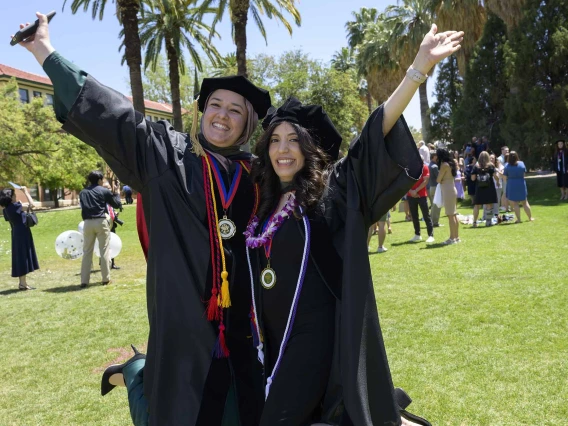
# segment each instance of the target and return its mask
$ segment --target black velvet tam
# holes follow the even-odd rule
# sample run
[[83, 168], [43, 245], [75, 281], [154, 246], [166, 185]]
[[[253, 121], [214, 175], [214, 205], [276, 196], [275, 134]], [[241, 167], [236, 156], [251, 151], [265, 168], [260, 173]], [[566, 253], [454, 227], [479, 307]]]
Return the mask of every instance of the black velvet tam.
[[268, 91], [264, 89], [257, 87], [246, 78], [242, 76], [227, 76], [229, 77], [211, 78], [205, 78], [202, 83], [199, 95], [198, 105], [199, 111], [204, 112], [205, 104], [210, 94], [215, 91], [220, 89], [232, 91], [241, 95], [247, 99], [252, 105], [259, 118], [262, 119], [266, 114], [271, 105], [271, 99]]
[[276, 109], [273, 107], [269, 110], [263, 124], [265, 130], [272, 124], [286, 121], [297, 124], [307, 129], [318, 145], [331, 157], [332, 161], [336, 161], [338, 157], [342, 138], [327, 114], [320, 105], [303, 105], [296, 97], [289, 97], [280, 108]]

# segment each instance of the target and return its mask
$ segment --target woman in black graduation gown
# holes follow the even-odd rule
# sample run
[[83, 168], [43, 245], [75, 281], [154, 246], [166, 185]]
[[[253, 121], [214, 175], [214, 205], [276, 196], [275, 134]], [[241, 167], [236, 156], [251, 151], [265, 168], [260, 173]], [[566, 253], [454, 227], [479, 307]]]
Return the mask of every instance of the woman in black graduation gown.
[[396, 203], [421, 175], [422, 161], [411, 135], [401, 114], [429, 70], [438, 62], [458, 49], [463, 33], [449, 32], [437, 35], [434, 27], [426, 36], [414, 63], [407, 76], [387, 102], [372, 113], [358, 138], [352, 142], [347, 157], [329, 166], [328, 160], [337, 160], [341, 138], [321, 107], [301, 104], [296, 98], [289, 98], [279, 110], [271, 110], [263, 123], [265, 131], [256, 146], [257, 159], [253, 160], [253, 180], [260, 186], [261, 200], [255, 216], [247, 228], [247, 258], [249, 262], [255, 330], [253, 340], [264, 366], [266, 402], [259, 426], [306, 426], [318, 422], [334, 425], [359, 426], [430, 424], [402, 409], [408, 404], [393, 387], [379, 325], [366, 244], [367, 230]]
[[[253, 425], [258, 423], [263, 402], [261, 368], [250, 342], [250, 310], [251, 302], [243, 232], [249, 220], [256, 198], [249, 176], [250, 156], [238, 147], [246, 142], [271, 104], [268, 92], [255, 86], [242, 76], [204, 80], [200, 91], [199, 110], [204, 111], [200, 133], [189, 136], [176, 132], [166, 121], [148, 122], [123, 95], [105, 86], [54, 51], [49, 39], [46, 15], [38, 14], [40, 25], [34, 38], [22, 43], [36, 58], [51, 79], [54, 87], [55, 111], [65, 130], [95, 148], [121, 180], [142, 194], [149, 237], [147, 280], [147, 304], [150, 327], [147, 358], [137, 354], [127, 365], [131, 413], [136, 424], [217, 426], [224, 425]], [[110, 368], [103, 378], [102, 393], [109, 392], [121, 379], [124, 365]], [[143, 378], [144, 393], [139, 392]]]

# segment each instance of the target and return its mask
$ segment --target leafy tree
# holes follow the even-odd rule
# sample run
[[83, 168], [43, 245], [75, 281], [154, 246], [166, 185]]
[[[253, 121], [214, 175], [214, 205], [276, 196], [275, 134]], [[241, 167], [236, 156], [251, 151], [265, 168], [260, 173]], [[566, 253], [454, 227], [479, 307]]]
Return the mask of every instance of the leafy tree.
[[347, 72], [352, 69], [354, 69], [356, 65], [353, 56], [352, 51], [346, 47], [342, 47], [341, 50], [335, 52], [331, 60], [332, 67], [341, 72]]
[[[131, 90], [135, 109], [143, 114], [145, 113], [144, 98], [141, 67], [142, 60], [140, 39], [138, 25], [138, 13], [140, 12], [142, 0], [112, 0], [116, 5], [116, 15], [123, 28], [125, 52], [125, 60], [129, 68]], [[103, 19], [106, 4], [108, 0], [72, 0], [71, 6], [71, 10], [74, 15], [81, 7], [86, 13], [91, 5], [93, 20], [98, 16], [99, 20]], [[63, 8], [67, 2], [67, 0], [63, 1]]]
[[284, 52], [278, 59], [273, 70], [269, 75], [271, 78], [271, 95], [273, 104], [279, 105], [290, 96], [294, 96], [303, 102], [307, 102], [310, 96], [313, 74], [321, 70], [322, 66], [319, 62], [309, 58], [309, 55], [299, 50]]
[[345, 152], [351, 141], [361, 130], [368, 116], [368, 111], [365, 101], [359, 96], [357, 84], [352, 75], [337, 70], [333, 68], [324, 68], [314, 72], [310, 79], [310, 83], [311, 89], [308, 94], [308, 103], [322, 105], [325, 110], [343, 138], [342, 148]]
[[267, 41], [266, 31], [261, 16], [265, 15], [270, 19], [275, 18], [283, 24], [291, 36], [292, 27], [281, 11], [286, 11], [293, 19], [297, 26], [301, 26], [301, 16], [295, 5], [296, 0], [204, 0], [202, 6], [204, 9], [211, 8], [216, 8], [217, 13], [212, 25], [214, 30], [216, 23], [221, 21], [226, 11], [229, 10], [232, 26], [232, 31], [233, 37], [236, 47], [236, 54], [238, 71], [238, 75], [248, 76], [246, 55], [247, 41], [246, 29], [249, 11], [251, 15], [265, 41]]
[[431, 131], [432, 140], [439, 140], [445, 143], [454, 143], [454, 138], [452, 128], [452, 114], [456, 111], [461, 98], [463, 82], [459, 74], [458, 65], [458, 58], [454, 55], [452, 55], [440, 64], [434, 95], [437, 99], [431, 109], [432, 124]]
[[474, 50], [473, 56], [468, 66], [464, 82], [463, 97], [453, 117], [453, 133], [454, 142], [462, 144], [470, 140], [472, 136], [488, 136], [491, 140], [493, 150], [504, 143], [500, 130], [500, 125], [504, 117], [504, 101], [509, 91], [509, 86], [506, 72], [504, 50], [507, 38], [505, 23], [495, 15], [490, 13], [482, 36]]
[[142, 17], [140, 21], [140, 42], [146, 47], [144, 69], [151, 65], [154, 70], [163, 45], [165, 48], [168, 64], [174, 128], [179, 131], [183, 129], [180, 95], [180, 73], [185, 74], [184, 48], [188, 51], [197, 70], [202, 71], [202, 63], [196, 48], [197, 44], [207, 56], [211, 62], [215, 63], [222, 58], [205, 32], [216, 35], [212, 28], [202, 22], [203, 14], [215, 12], [213, 9], [206, 9], [196, 6], [196, 0], [154, 0], [149, 4], [145, 4]]
[[506, 51], [507, 68], [511, 87], [505, 102], [506, 119], [502, 127], [502, 133], [509, 146], [519, 151], [521, 156], [530, 166], [547, 165], [552, 152], [550, 145], [559, 136], [568, 134], [568, 74], [565, 67], [568, 62], [568, 3], [563, 0], [549, 0], [547, 1], [527, 1], [522, 18], [518, 26], [511, 31]]
[[[61, 130], [61, 124], [56, 120], [52, 107], [45, 107], [43, 98], [35, 98], [28, 104], [20, 104], [17, 83], [13, 78], [9, 83], [0, 86], [0, 131], [4, 135], [0, 140], [0, 185], [5, 186], [9, 180], [24, 183], [39, 183], [50, 190], [53, 197], [57, 188], [82, 189], [87, 173], [102, 163], [95, 150]], [[56, 204], [58, 199], [53, 198]]]

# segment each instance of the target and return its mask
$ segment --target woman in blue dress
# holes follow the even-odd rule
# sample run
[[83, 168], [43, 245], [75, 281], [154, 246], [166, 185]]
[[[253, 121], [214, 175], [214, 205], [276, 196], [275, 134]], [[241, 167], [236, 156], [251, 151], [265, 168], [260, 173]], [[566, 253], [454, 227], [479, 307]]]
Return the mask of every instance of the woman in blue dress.
[[504, 172], [504, 178], [507, 182], [506, 191], [506, 197], [513, 206], [516, 218], [517, 219], [515, 223], [521, 223], [520, 212], [520, 207], [519, 203], [522, 202], [523, 208], [529, 219], [529, 221], [533, 221], [530, 205], [527, 198], [527, 189], [525, 177], [526, 168], [523, 162], [519, 160], [519, 156], [514, 150], [509, 153], [508, 163], [505, 167]]
[[[26, 213], [23, 208], [21, 203], [16, 201], [15, 189], [4, 189], [0, 191], [0, 202], [5, 220], [10, 222], [11, 228], [12, 246], [12, 277], [19, 277], [19, 290], [30, 290], [35, 289], [28, 285], [26, 281], [27, 274], [40, 268], [39, 267], [31, 231], [26, 225]], [[33, 201], [26, 187], [22, 186], [21, 188], [26, 196], [30, 207], [33, 207]]]

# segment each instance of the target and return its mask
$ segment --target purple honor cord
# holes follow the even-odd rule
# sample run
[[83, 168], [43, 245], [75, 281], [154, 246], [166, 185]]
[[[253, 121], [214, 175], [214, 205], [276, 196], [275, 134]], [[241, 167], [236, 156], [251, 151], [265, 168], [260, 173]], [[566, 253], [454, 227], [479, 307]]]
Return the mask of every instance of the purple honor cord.
[[[295, 318], [300, 295], [302, 289], [306, 271], [309, 258], [310, 246], [310, 226], [308, 217], [304, 213], [301, 207], [299, 208], [303, 218], [305, 233], [305, 242], [302, 263], [291, 309], [289, 315], [287, 324], [280, 347], [278, 356], [271, 375], [267, 380], [267, 384], [265, 390], [265, 399], [268, 398], [270, 387], [279, 369], [286, 346], [290, 337]], [[257, 314], [254, 286], [254, 281], [249, 252], [249, 247], [247, 246], [246, 250], [251, 282], [252, 297], [254, 313], [257, 331], [259, 338], [259, 344], [257, 347], [259, 361], [264, 365], [264, 359], [263, 344], [260, 340], [260, 329]]]

